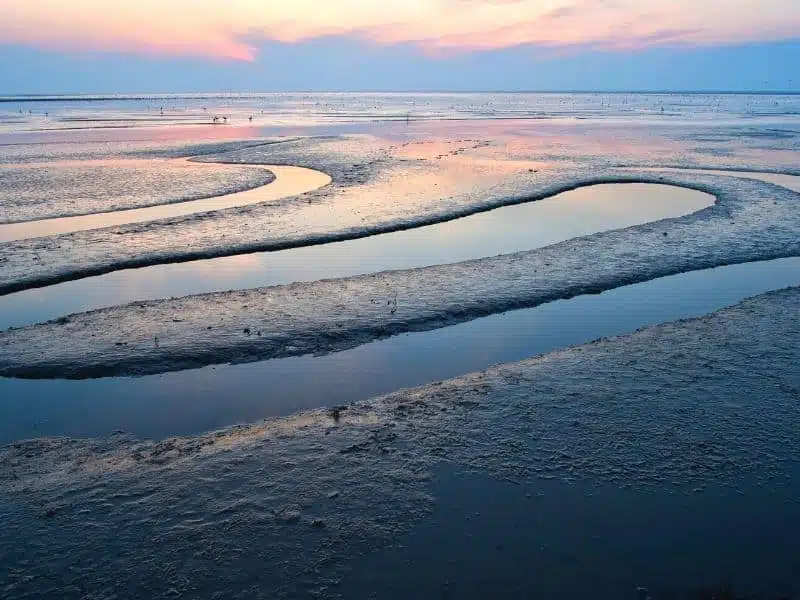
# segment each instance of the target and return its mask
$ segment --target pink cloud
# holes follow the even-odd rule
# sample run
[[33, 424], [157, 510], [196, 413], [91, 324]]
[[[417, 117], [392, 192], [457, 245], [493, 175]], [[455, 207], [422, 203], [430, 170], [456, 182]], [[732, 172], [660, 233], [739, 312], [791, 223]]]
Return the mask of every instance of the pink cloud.
[[257, 50], [248, 40], [266, 39], [292, 43], [329, 35], [353, 35], [380, 44], [413, 43], [432, 52], [457, 52], [467, 50], [487, 50], [522, 45], [557, 47], [628, 49], [664, 45], [730, 44], [800, 37], [800, 4], [795, 0], [651, 0], [404, 0], [392, 4], [363, 0], [294, 0], [284, 3], [260, 0], [140, 0], [133, 2], [101, 0], [31, 0], [12, 3], [0, 24], [0, 41], [54, 49], [116, 51], [195, 56], [248, 61], [256, 60]]

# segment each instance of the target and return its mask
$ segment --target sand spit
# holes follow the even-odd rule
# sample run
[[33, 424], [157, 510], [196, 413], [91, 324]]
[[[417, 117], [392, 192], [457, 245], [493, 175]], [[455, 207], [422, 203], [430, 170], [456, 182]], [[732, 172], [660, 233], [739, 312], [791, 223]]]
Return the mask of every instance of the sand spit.
[[6, 598], [152, 597], [301, 598], [334, 597], [348, 559], [384, 546], [426, 515], [437, 502], [429, 494], [429, 481], [443, 462], [486, 471], [494, 478], [520, 482], [548, 479], [609, 483], [617, 486], [691, 494], [710, 484], [737, 487], [744, 478], [778, 489], [789, 481], [798, 450], [800, 366], [800, 287], [766, 294], [706, 317], [652, 327], [622, 338], [614, 338], [350, 406], [232, 428], [197, 437], [145, 442], [120, 434], [104, 440], [46, 439], [21, 442], [0, 449], [0, 509], [5, 527], [0, 546], [6, 568], [0, 575], [0, 588]]
[[536, 250], [454, 264], [268, 288], [218, 293], [159, 301], [142, 302], [65, 317], [47, 323], [0, 333], [0, 375], [29, 378], [79, 378], [160, 373], [215, 364], [244, 362], [341, 350], [404, 332], [429, 330], [487, 315], [613, 288], [682, 272], [730, 264], [800, 255], [800, 214], [797, 210], [798, 194], [784, 188], [751, 180], [699, 175], [678, 178], [665, 177], [658, 182], [691, 186], [713, 193], [719, 201], [714, 206], [686, 216], [580, 238]]
[[4, 206], [0, 220], [0, 233], [6, 224], [126, 210], [190, 201], [254, 189], [272, 182], [274, 177], [267, 169], [260, 167], [222, 168], [180, 160], [126, 159], [106, 160], [58, 161], [34, 164], [0, 165], [0, 205]]
[[[14, 241], [53, 235], [61, 235], [82, 231], [164, 219], [179, 218], [183, 216], [255, 204], [280, 202], [283, 198], [292, 197], [324, 187], [330, 183], [330, 177], [318, 171], [299, 167], [265, 165], [251, 167], [266, 174], [264, 184], [223, 194], [158, 204], [153, 206], [76, 216], [0, 225], [0, 241]], [[218, 171], [223, 173], [232, 167], [219, 165]]]

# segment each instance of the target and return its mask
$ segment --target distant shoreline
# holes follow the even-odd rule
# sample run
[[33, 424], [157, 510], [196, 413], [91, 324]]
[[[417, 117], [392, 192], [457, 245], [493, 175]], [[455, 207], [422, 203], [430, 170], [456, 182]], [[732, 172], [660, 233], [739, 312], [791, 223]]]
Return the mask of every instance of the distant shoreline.
[[458, 95], [487, 95], [496, 94], [555, 95], [559, 94], [580, 95], [735, 95], [744, 96], [800, 96], [800, 90], [745, 91], [717, 90], [562, 90], [544, 90], [540, 91], [522, 90], [486, 90], [466, 91], [436, 90], [396, 90], [392, 91], [382, 90], [359, 90], [333, 91], [292, 90], [292, 91], [175, 93], [107, 94], [12, 94], [0, 95], [0, 103], [27, 102], [54, 102], [128, 101], [183, 99], [199, 100], [204, 99], [258, 98], [282, 95], [345, 95], [349, 94], [364, 95], [374, 94], [397, 95], [435, 95], [439, 94]]

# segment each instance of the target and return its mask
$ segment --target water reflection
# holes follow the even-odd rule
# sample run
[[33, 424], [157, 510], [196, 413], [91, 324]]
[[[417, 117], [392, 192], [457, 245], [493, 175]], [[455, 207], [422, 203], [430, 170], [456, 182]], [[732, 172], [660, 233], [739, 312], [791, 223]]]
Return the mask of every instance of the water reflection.
[[239, 422], [250, 422], [269, 416], [286, 415], [305, 409], [351, 402], [484, 369], [494, 364], [510, 362], [601, 337], [625, 334], [647, 325], [706, 314], [747, 297], [790, 285], [800, 285], [800, 257], [744, 264], [677, 275], [591, 295], [489, 317], [438, 330], [407, 334], [321, 357], [308, 356], [239, 365], [213, 367], [146, 377], [72, 381], [22, 380], [0, 379], [0, 443], [38, 436], [98, 436], [122, 429], [143, 437], [163, 438], [172, 435], [190, 435]]
[[[713, 196], [692, 190], [659, 184], [605, 184], [576, 189], [544, 200], [506, 207], [439, 224], [347, 241], [285, 250], [125, 270], [0, 297], [0, 328], [15, 327], [56, 318], [66, 314], [140, 300], [175, 297], [208, 292], [267, 286], [456, 262], [533, 249], [580, 236], [688, 214], [712, 205]], [[329, 208], [321, 207], [319, 215], [304, 219], [303, 227], [310, 230], [331, 218]]]
[[226, 165], [218, 165], [219, 169], [249, 167], [262, 168], [270, 171], [277, 177], [271, 184], [240, 192], [201, 199], [141, 208], [76, 216], [0, 225], [0, 242], [47, 236], [175, 217], [260, 203], [302, 194], [322, 187], [331, 183], [331, 178], [322, 172], [302, 167], [265, 165], [243, 165], [234, 166]]

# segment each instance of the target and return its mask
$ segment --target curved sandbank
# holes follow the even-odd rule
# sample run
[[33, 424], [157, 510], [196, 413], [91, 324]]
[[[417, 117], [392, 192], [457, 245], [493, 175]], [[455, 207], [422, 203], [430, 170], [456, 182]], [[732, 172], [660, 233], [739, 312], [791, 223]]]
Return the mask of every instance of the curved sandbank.
[[305, 410], [348, 404], [406, 388], [424, 385], [608, 337], [627, 334], [646, 326], [705, 315], [753, 296], [800, 283], [800, 256], [689, 272], [614, 289], [598, 295], [587, 295], [487, 317], [435, 330], [396, 336], [339, 352], [236, 365], [225, 365], [158, 375], [83, 380], [79, 381], [0, 379], [0, 445], [37, 436], [103, 437], [121, 429], [141, 439], [162, 439], [177, 435], [195, 435], [234, 424], [290, 415]]
[[82, 378], [118, 375], [141, 375], [194, 368], [212, 364], [253, 362], [267, 359], [338, 351], [406, 332], [430, 330], [500, 312], [534, 306], [559, 299], [593, 293], [677, 273], [724, 265], [800, 255], [800, 214], [797, 210], [797, 193], [753, 180], [719, 177], [709, 186], [719, 199], [716, 205], [684, 217], [595, 234], [525, 252], [452, 264], [307, 283], [144, 302], [79, 314], [43, 324], [0, 333], [0, 375], [27, 378]]
[[356, 239], [277, 251], [131, 269], [24, 291], [0, 297], [0, 329], [23, 326], [56, 318], [72, 312], [80, 312], [139, 301], [352, 276], [389, 270], [406, 269], [458, 262], [529, 250], [599, 232], [690, 214], [713, 205], [716, 199], [710, 194], [675, 186], [635, 184], [601, 184], [576, 189], [534, 202], [502, 207], [451, 221]]
[[[215, 197], [256, 188], [272, 182], [275, 175], [263, 168], [246, 167], [241, 169], [221, 168], [217, 165], [201, 163], [195, 160], [172, 159], [155, 157], [116, 157], [96, 158], [87, 156], [80, 159], [72, 157], [52, 158], [43, 162], [0, 162], [0, 224], [9, 224], [128, 210]], [[3, 155], [6, 161], [14, 158]]]
[[[244, 164], [235, 166], [256, 167], [269, 171], [275, 176], [275, 180], [266, 185], [239, 192], [207, 198], [140, 208], [69, 217], [65, 217], [7, 224], [0, 224], [0, 242], [8, 242], [102, 228], [178, 217], [211, 211], [226, 209], [273, 201], [309, 192], [328, 185], [332, 180], [329, 176], [317, 170], [293, 166]], [[227, 168], [224, 164], [220, 163], [220, 168]]]
[[[254, 155], [251, 149], [242, 164], [252, 164], [260, 159], [272, 164], [285, 161], [302, 163], [333, 173], [335, 184], [302, 197], [302, 202], [267, 203], [171, 219], [5, 243], [3, 250], [5, 261], [0, 272], [0, 295], [131, 268], [287, 249], [365, 237], [376, 234], [409, 229], [456, 219], [504, 206], [535, 201], [584, 186], [609, 183], [664, 183], [713, 193], [720, 187], [715, 182], [734, 178], [688, 173], [662, 174], [630, 172], [622, 174], [618, 169], [601, 167], [557, 169], [540, 174], [534, 169], [524, 168], [505, 173], [503, 177], [483, 184], [483, 177], [470, 177], [468, 168], [459, 174], [469, 182], [444, 187], [439, 166], [413, 161], [387, 165], [378, 159], [350, 168], [329, 159], [328, 154], [313, 145], [312, 150], [322, 152], [323, 157], [303, 155], [308, 146], [283, 146], [279, 155], [271, 144], [266, 154]], [[380, 184], [364, 186], [360, 178], [373, 171], [382, 173]]]

